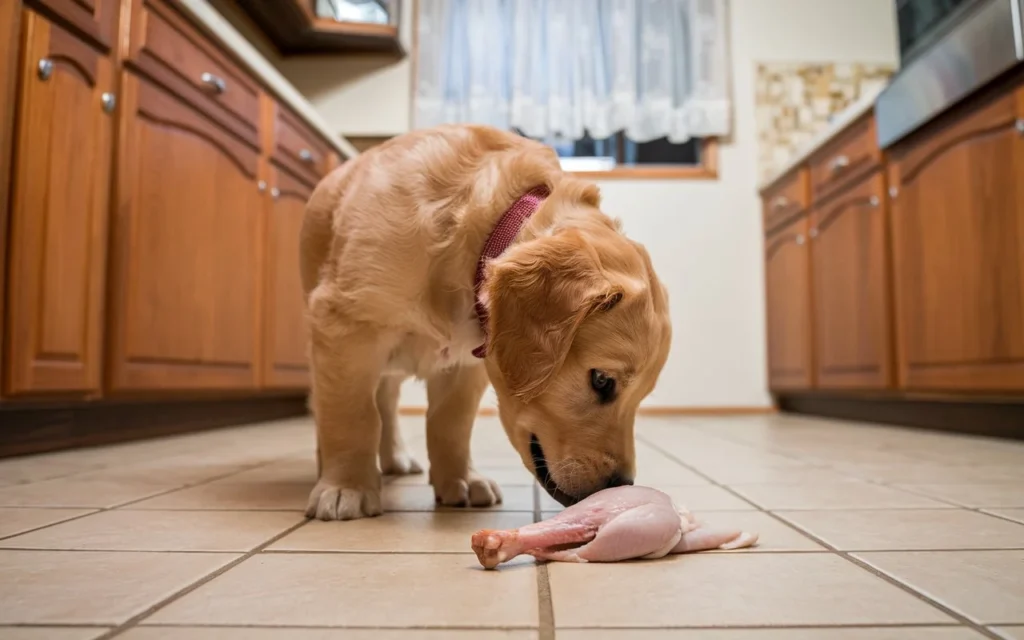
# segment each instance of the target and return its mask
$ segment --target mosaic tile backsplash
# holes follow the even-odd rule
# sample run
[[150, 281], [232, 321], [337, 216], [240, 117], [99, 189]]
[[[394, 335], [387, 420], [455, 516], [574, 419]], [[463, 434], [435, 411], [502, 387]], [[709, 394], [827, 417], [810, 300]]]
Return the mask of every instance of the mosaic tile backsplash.
[[757, 69], [755, 108], [758, 137], [759, 168], [760, 180], [765, 180], [786, 164], [797, 151], [828, 126], [831, 118], [864, 95], [881, 90], [896, 69], [890, 65], [851, 63], [761, 63]]

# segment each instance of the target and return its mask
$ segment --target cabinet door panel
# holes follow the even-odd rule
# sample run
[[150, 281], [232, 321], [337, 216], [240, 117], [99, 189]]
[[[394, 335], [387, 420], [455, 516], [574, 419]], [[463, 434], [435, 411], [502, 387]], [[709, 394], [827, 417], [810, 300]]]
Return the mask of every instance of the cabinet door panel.
[[73, 25], [104, 50], [108, 51], [112, 48], [115, 38], [118, 15], [120, 8], [121, 0], [28, 0], [29, 4], [34, 2], [43, 5]]
[[889, 179], [899, 190], [892, 204], [894, 265], [899, 346], [899, 371], [901, 384], [908, 389], [992, 391], [1024, 391], [1024, 204], [1019, 183], [1024, 172], [1024, 139], [1017, 127], [1019, 105], [1011, 92], [967, 109], [935, 130], [901, 145], [895, 150]]
[[114, 332], [115, 359], [112, 386], [116, 389], [176, 389], [239, 388], [255, 386], [261, 274], [261, 203], [256, 181], [257, 152], [151, 83], [125, 74], [126, 122], [119, 181], [120, 205], [114, 251], [116, 324]]
[[854, 185], [815, 210], [810, 231], [813, 266], [815, 345], [818, 387], [826, 388], [883, 388], [890, 385], [891, 369], [891, 352], [886, 233], [884, 181], [880, 173]]
[[271, 203], [267, 231], [266, 265], [267, 269], [265, 314], [266, 326], [264, 382], [270, 387], [306, 388], [309, 383], [309, 366], [307, 353], [308, 333], [304, 299], [299, 270], [299, 239], [306, 203], [313, 190], [281, 169], [274, 169], [271, 181]]
[[17, 158], [14, 175], [10, 247], [9, 330], [6, 393], [13, 394], [47, 392], [97, 392], [100, 386], [107, 219], [113, 116], [103, 108], [103, 93], [111, 91], [112, 73], [109, 60], [66, 31], [34, 13], [27, 13], [17, 138]]
[[807, 389], [813, 386], [810, 315], [810, 284], [809, 257], [806, 239], [807, 219], [801, 219], [767, 238], [765, 252], [766, 276], [769, 383], [772, 390]]

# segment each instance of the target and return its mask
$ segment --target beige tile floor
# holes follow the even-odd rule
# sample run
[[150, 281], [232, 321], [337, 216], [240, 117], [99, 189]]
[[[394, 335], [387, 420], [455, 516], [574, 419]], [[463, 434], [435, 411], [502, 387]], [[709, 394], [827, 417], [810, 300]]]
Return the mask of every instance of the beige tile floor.
[[[468, 547], [469, 534], [482, 527], [514, 528], [560, 509], [536, 489], [493, 418], [480, 418], [473, 447], [482, 468], [502, 483], [506, 499], [500, 509], [437, 510], [423, 476], [387, 480], [384, 517], [348, 523], [308, 522], [300, 515], [314, 475], [312, 425], [305, 418], [168, 439], [0, 461], [0, 638], [73, 640], [117, 636], [137, 640], [221, 639], [548, 640], [693, 638], [697, 640], [948, 640], [989, 637], [1024, 638], [1024, 443], [785, 416], [641, 420], [638, 426], [638, 481], [660, 487], [708, 521], [759, 531], [762, 543], [752, 550], [710, 553], [611, 565], [540, 564], [522, 559], [496, 572], [481, 571]], [[425, 463], [421, 418], [403, 420], [412, 446]]]

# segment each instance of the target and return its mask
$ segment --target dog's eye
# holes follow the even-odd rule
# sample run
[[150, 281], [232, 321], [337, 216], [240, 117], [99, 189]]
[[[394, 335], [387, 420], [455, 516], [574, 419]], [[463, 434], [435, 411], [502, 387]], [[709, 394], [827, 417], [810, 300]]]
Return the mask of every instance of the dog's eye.
[[605, 372], [593, 368], [590, 372], [590, 384], [592, 388], [598, 395], [601, 403], [606, 403], [612, 401], [615, 395], [616, 382], [614, 378], [609, 377]]

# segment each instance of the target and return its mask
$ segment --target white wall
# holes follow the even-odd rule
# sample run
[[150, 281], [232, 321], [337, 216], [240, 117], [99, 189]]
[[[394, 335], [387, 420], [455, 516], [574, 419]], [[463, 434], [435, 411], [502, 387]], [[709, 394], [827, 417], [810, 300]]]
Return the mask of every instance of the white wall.
[[[658, 271], [670, 290], [674, 329], [672, 353], [658, 387], [646, 403], [651, 406], [722, 407], [767, 406], [762, 248], [762, 230], [757, 185], [754, 103], [755, 64], [765, 61], [833, 61], [897, 63], [893, 0], [730, 0], [730, 50], [734, 102], [734, 136], [720, 146], [718, 181], [606, 181], [601, 184], [606, 211], [623, 218], [627, 232], [648, 247]], [[326, 59], [279, 62], [280, 68], [344, 135], [382, 135], [402, 133], [409, 127], [411, 65], [407, 59], [398, 63], [355, 58], [341, 61]], [[409, 383], [403, 393], [403, 406], [425, 406], [423, 385]], [[411, 20], [402, 20], [406, 42], [411, 42]], [[411, 14], [411, 2], [407, 1], [406, 18]], [[484, 403], [494, 405], [492, 395]]]

